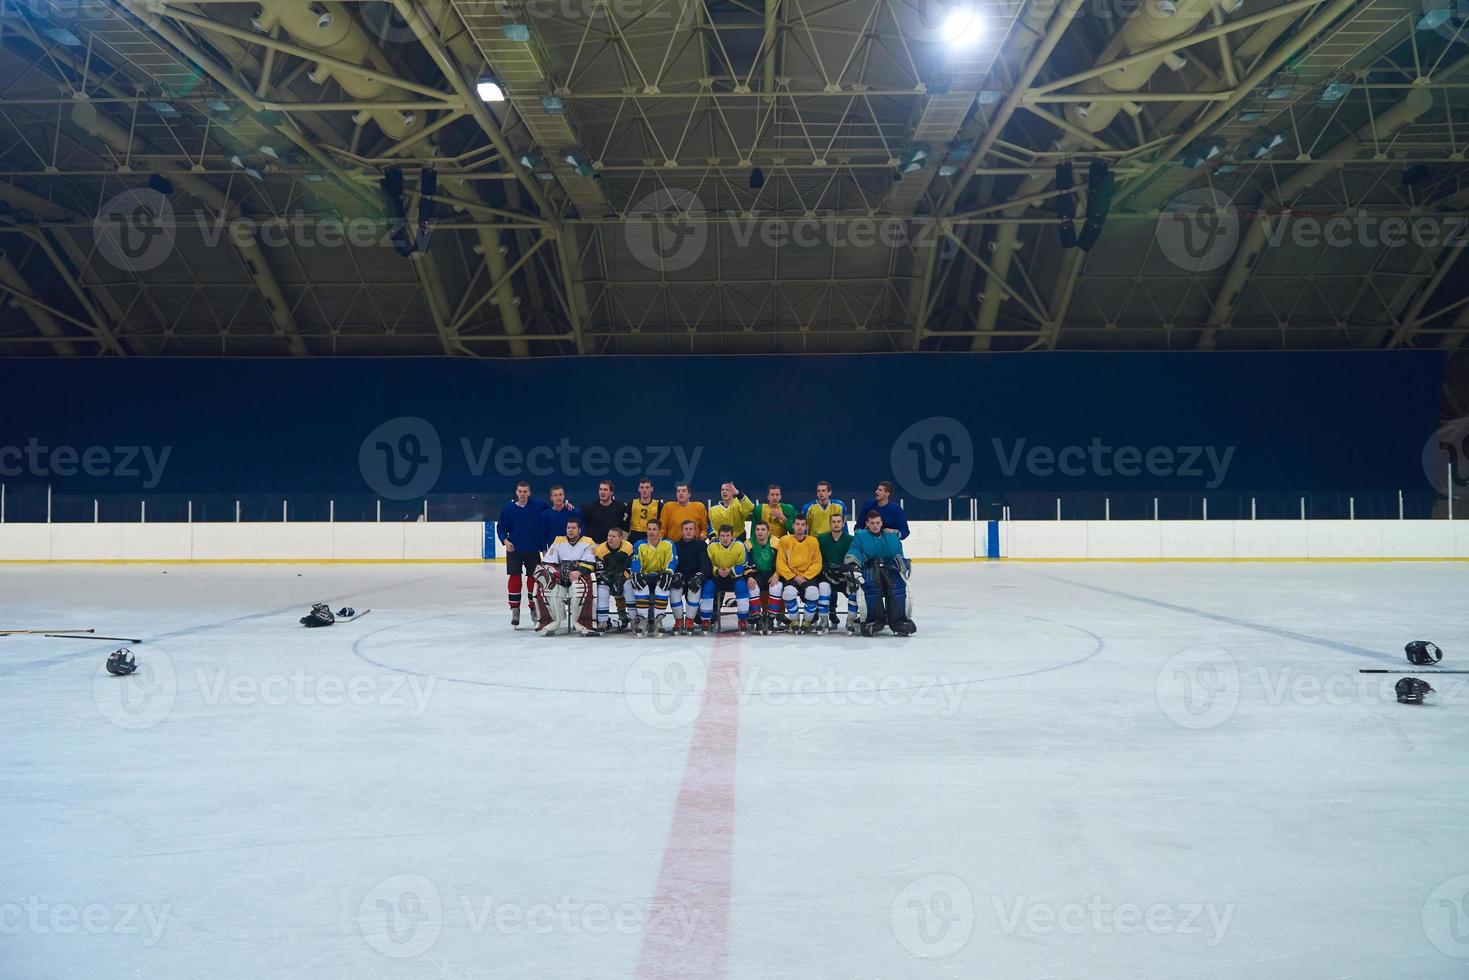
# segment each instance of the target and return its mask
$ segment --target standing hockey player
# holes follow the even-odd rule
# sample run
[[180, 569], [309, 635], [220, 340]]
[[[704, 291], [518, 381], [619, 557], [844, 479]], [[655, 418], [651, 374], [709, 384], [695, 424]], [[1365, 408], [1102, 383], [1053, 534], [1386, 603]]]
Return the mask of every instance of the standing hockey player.
[[698, 626], [699, 612], [705, 582], [710, 579], [712, 571], [707, 542], [699, 533], [695, 520], [689, 519], [682, 522], [680, 538], [675, 544], [676, 559], [671, 601], [674, 618], [674, 633], [692, 634]]
[[647, 539], [647, 528], [649, 523], [658, 521], [663, 501], [654, 497], [652, 481], [645, 477], [638, 482], [638, 497], [629, 503], [629, 539], [635, 546]]
[[620, 629], [626, 629], [629, 624], [627, 609], [636, 606], [630, 579], [633, 548], [625, 539], [625, 530], [615, 525], [607, 529], [607, 540], [595, 548], [595, 556], [598, 560], [597, 579], [596, 629], [605, 633], [610, 629], [610, 612], [615, 599], [620, 615]]
[[742, 542], [747, 540], [747, 526], [755, 510], [755, 504], [748, 496], [741, 494], [733, 482], [725, 482], [720, 488], [720, 502], [713, 505], [709, 512], [710, 526], [715, 529], [728, 524], [734, 531], [734, 539]]
[[532, 498], [530, 484], [521, 480], [515, 487], [515, 498], [502, 509], [496, 527], [496, 535], [506, 555], [507, 589], [513, 629], [519, 625], [523, 586], [528, 592], [534, 589], [534, 574], [543, 545], [543, 528], [539, 516], [549, 506], [543, 501]]
[[664, 504], [659, 515], [660, 525], [664, 528], [680, 530], [685, 522], [692, 520], [695, 525], [697, 539], [705, 541], [708, 533], [709, 517], [706, 506], [703, 502], [691, 500], [691, 490], [688, 483], [679, 483], [676, 488], [676, 500]]
[[822, 575], [822, 557], [817, 540], [807, 534], [807, 523], [805, 517], [797, 516], [792, 521], [792, 533], [780, 539], [777, 546], [777, 569], [782, 586], [786, 617], [794, 624], [794, 632], [803, 635], [813, 630], [820, 635], [827, 633], [827, 614], [832, 588]]
[[854, 565], [861, 570], [863, 591], [867, 616], [861, 627], [862, 636], [875, 636], [887, 625], [897, 636], [909, 636], [917, 630], [908, 614], [907, 578], [910, 566], [903, 554], [900, 536], [884, 528], [881, 514], [873, 509], [866, 514], [866, 527], [854, 535], [846, 560], [849, 566]]
[[554, 485], [549, 489], [550, 507], [541, 513], [542, 531], [541, 549], [546, 549], [558, 539], [566, 535], [568, 521], [575, 519], [580, 526], [583, 514], [567, 501], [564, 488], [559, 485]]
[[568, 519], [565, 526], [566, 534], [557, 538], [546, 550], [539, 573], [546, 575], [546, 585], [536, 597], [541, 620], [536, 630], [543, 636], [553, 636], [562, 622], [567, 623], [567, 633], [575, 631], [585, 636], [594, 635], [590, 625], [590, 608], [587, 602], [595, 560], [595, 555], [590, 541], [581, 534], [580, 519], [573, 517]]
[[909, 535], [910, 531], [903, 508], [891, 498], [895, 488], [892, 482], [884, 480], [877, 485], [874, 498], [867, 500], [856, 512], [863, 516], [864, 524], [868, 513], [875, 511], [881, 516], [883, 527], [888, 534], [895, 534], [904, 541]]
[[583, 533], [596, 544], [600, 545], [608, 541], [608, 531], [614, 527], [622, 529], [624, 541], [628, 527], [628, 504], [615, 500], [615, 485], [609, 480], [602, 480], [598, 486], [598, 494], [596, 500], [584, 504], [580, 508], [584, 522]]
[[831, 484], [824, 480], [816, 485], [816, 498], [803, 506], [800, 513], [807, 518], [809, 532], [819, 537], [827, 532], [831, 525], [830, 520], [833, 515], [841, 514], [845, 519], [845, 508], [841, 501], [833, 498]]
[[636, 606], [635, 633], [640, 636], [652, 637], [660, 634], [662, 616], [667, 613], [672, 577], [677, 569], [677, 554], [670, 541], [662, 539], [660, 524], [655, 518], [646, 523], [646, 539], [634, 546], [633, 559], [630, 568]]
[[776, 542], [771, 538], [769, 526], [763, 521], [756, 521], [753, 530], [753, 541], [748, 544], [747, 585], [751, 602], [751, 611], [757, 631], [768, 636], [777, 615], [783, 616], [780, 607], [781, 590], [777, 568]]
[[748, 625], [749, 599], [749, 585], [745, 577], [748, 555], [746, 543], [734, 540], [733, 526], [725, 524], [718, 528], [718, 539], [706, 547], [711, 569], [710, 579], [704, 584], [700, 602], [700, 614], [705, 632], [718, 627], [719, 606], [723, 593], [732, 591], [735, 595], [739, 632], [746, 632]]
[[850, 575], [845, 560], [854, 537], [846, 531], [844, 515], [836, 511], [829, 517], [829, 530], [818, 534], [817, 538], [822, 557], [824, 575], [832, 590], [829, 612], [831, 625], [836, 626], [838, 622], [836, 594], [845, 594], [848, 633], [856, 633], [858, 625], [858, 589], [855, 577]]
[[779, 485], [771, 484], [767, 492], [767, 502], [758, 506], [754, 513], [754, 519], [768, 524], [772, 539], [779, 539], [790, 533], [793, 521], [796, 515], [793, 505], [782, 503], [782, 491]]

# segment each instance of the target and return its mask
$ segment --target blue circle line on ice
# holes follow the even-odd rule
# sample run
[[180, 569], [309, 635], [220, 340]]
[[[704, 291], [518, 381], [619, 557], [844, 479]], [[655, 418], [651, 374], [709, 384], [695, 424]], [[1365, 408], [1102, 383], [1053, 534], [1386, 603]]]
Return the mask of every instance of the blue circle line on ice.
[[[352, 651], [358, 659], [382, 669], [445, 682], [529, 692], [579, 694], [623, 697], [633, 694], [649, 697], [657, 696], [657, 692], [608, 689], [553, 687], [458, 677], [413, 669], [374, 659], [363, 651], [364, 644], [372, 638], [395, 629], [449, 618], [456, 614], [449, 613], [396, 623], [389, 623], [363, 634], [354, 641]], [[1074, 630], [1092, 641], [1092, 647], [1083, 655], [1072, 660], [999, 675], [934, 684], [929, 689], [958, 690], [971, 685], [1024, 677], [1070, 668], [1093, 659], [1105, 649], [1105, 641], [1094, 632], [1076, 625], [1039, 617], [1010, 613], [997, 613], [1003, 616]], [[811, 695], [847, 694], [846, 689], [828, 690], [807, 691]], [[629, 651], [638, 650], [646, 653], [645, 644], [633, 643]], [[900, 643], [899, 638], [880, 638], [877, 643]], [[913, 689], [905, 686], [892, 689], [897, 693]], [[701, 697], [705, 689], [701, 686], [694, 693]], [[929, 606], [925, 608], [957, 608], [961, 607]], [[574, 642], [581, 642], [578, 638], [568, 638]], [[603, 638], [607, 642], [617, 642]]]

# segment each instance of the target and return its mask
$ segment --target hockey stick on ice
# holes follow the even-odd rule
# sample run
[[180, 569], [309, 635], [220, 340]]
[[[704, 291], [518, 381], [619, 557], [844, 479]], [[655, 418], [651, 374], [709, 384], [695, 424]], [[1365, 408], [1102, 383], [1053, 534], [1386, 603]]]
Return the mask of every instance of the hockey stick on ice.
[[127, 638], [111, 636], [83, 635], [79, 635], [64, 633], [47, 633], [43, 636], [50, 638], [80, 639], [87, 640], [114, 641], [136, 644], [140, 644], [144, 642], [141, 638]]
[[50, 629], [24, 629], [0, 630], [0, 636], [13, 635], [38, 635], [95, 633], [95, 628], [75, 629], [67, 629], [54, 628]]
[[1402, 669], [1375, 669], [1366, 668], [1359, 669], [1359, 673], [1370, 674], [1420, 674], [1424, 675], [1439, 674], [1469, 674], [1469, 670], [1455, 670], [1431, 669], [1427, 670], [1414, 668]]

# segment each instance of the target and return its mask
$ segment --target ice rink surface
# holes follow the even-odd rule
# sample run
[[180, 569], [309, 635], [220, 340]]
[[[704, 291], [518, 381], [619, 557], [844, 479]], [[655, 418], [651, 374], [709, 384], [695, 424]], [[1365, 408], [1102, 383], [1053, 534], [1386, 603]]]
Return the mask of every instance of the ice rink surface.
[[[1469, 962], [1469, 694], [1459, 677], [1437, 677], [1438, 703], [1414, 708], [1393, 701], [1394, 675], [1358, 675], [1359, 667], [1406, 668], [1402, 644], [1426, 637], [1448, 650], [1444, 667], [1469, 668], [1469, 566], [1448, 564], [930, 565], [915, 570], [915, 638], [543, 638], [509, 629], [500, 566], [19, 567], [0, 570], [0, 627], [88, 628], [147, 640], [134, 648], [146, 668], [127, 680], [101, 672], [111, 642], [0, 637], [0, 978], [711, 978], [1304, 978], [1465, 977]], [[358, 621], [309, 632], [296, 622], [316, 599], [373, 611]]]

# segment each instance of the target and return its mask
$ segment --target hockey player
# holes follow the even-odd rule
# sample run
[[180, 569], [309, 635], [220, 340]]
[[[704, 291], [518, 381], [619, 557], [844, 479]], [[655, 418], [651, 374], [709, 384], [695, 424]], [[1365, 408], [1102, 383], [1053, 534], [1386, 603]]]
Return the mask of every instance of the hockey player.
[[777, 570], [776, 541], [771, 538], [769, 526], [763, 521], [756, 521], [753, 530], [753, 541], [748, 544], [747, 585], [751, 602], [751, 611], [757, 629], [762, 633], [769, 634], [774, 619], [779, 615], [783, 618], [780, 606], [781, 587]]
[[543, 530], [539, 516], [549, 506], [543, 501], [532, 497], [529, 483], [521, 480], [515, 487], [515, 498], [502, 509], [496, 527], [496, 535], [506, 555], [507, 589], [513, 629], [519, 626], [523, 585], [527, 592], [534, 590], [534, 574], [543, 545]]
[[595, 548], [595, 555], [599, 562], [597, 574], [598, 584], [596, 615], [596, 629], [605, 632], [610, 629], [610, 612], [615, 599], [619, 608], [620, 620], [619, 629], [626, 629], [630, 623], [627, 609], [636, 606], [630, 576], [634, 547], [624, 539], [626, 532], [619, 526], [614, 525], [607, 529], [607, 540]]
[[822, 575], [822, 558], [818, 542], [807, 533], [807, 523], [805, 517], [797, 516], [792, 521], [792, 533], [780, 539], [777, 546], [777, 569], [782, 586], [786, 617], [793, 623], [796, 634], [805, 634], [814, 629], [818, 635], [827, 633], [827, 616], [832, 588]]
[[653, 496], [653, 485], [650, 479], [645, 477], [638, 482], [638, 497], [629, 503], [629, 540], [636, 546], [647, 538], [647, 527], [650, 522], [659, 521], [663, 501]]
[[846, 531], [844, 514], [836, 512], [829, 517], [829, 530], [818, 534], [817, 538], [822, 557], [823, 573], [832, 590], [829, 612], [831, 625], [836, 626], [838, 622], [836, 594], [845, 594], [848, 631], [855, 632], [858, 624], [858, 587], [844, 562], [854, 537]]
[[832, 498], [832, 487], [829, 481], [822, 480], [816, 485], [816, 498], [802, 507], [800, 513], [807, 518], [809, 532], [819, 537], [830, 528], [830, 519], [835, 514], [841, 514], [845, 519], [845, 508], [841, 501]]
[[866, 618], [861, 627], [862, 636], [875, 636], [886, 625], [898, 636], [909, 636], [917, 630], [908, 613], [907, 578], [910, 565], [903, 554], [900, 536], [884, 528], [882, 515], [877, 510], [867, 511], [865, 528], [855, 534], [845, 562], [861, 570], [863, 595], [866, 607]]
[[868, 513], [875, 511], [880, 515], [886, 533], [897, 534], [900, 539], [905, 539], [909, 536], [910, 530], [903, 509], [892, 497], [895, 488], [892, 482], [884, 480], [877, 485], [874, 498], [867, 501], [858, 509], [857, 513], [863, 515], [864, 525]]
[[706, 547], [711, 569], [710, 579], [705, 582], [700, 602], [700, 614], [704, 630], [709, 631], [717, 626], [718, 605], [722, 593], [732, 591], [735, 595], [739, 631], [743, 633], [748, 627], [749, 598], [750, 594], [746, 573], [748, 554], [746, 543], [734, 540], [733, 526], [725, 524], [718, 528], [718, 539]]
[[681, 528], [686, 521], [692, 520], [695, 525], [697, 540], [704, 541], [708, 535], [709, 517], [706, 505], [701, 501], [691, 501], [691, 490], [689, 484], [681, 483], [676, 486], [676, 500], [664, 503], [659, 516], [660, 526], [670, 529]]
[[692, 634], [698, 626], [699, 613], [704, 586], [712, 574], [707, 542], [698, 533], [698, 527], [693, 519], [682, 521], [680, 539], [674, 544], [677, 571], [672, 584], [671, 602], [674, 619], [674, 633]]
[[541, 513], [542, 531], [542, 542], [540, 546], [543, 550], [550, 547], [557, 539], [566, 536], [567, 523], [574, 518], [580, 526], [583, 516], [579, 510], [566, 501], [565, 489], [559, 485], [554, 485], [549, 489], [550, 507]]
[[720, 502], [709, 509], [709, 521], [712, 529], [727, 525], [734, 529], [734, 539], [742, 542], [747, 540], [747, 526], [755, 510], [755, 503], [747, 496], [742, 494], [732, 482], [725, 482], [720, 489]]
[[782, 503], [782, 491], [779, 485], [771, 484], [767, 492], [767, 502], [756, 507], [753, 520], [766, 522], [770, 529], [772, 539], [780, 539], [789, 533], [796, 515], [794, 505]]
[[662, 539], [660, 524], [655, 518], [646, 523], [646, 539], [635, 545], [630, 571], [636, 606], [635, 632], [641, 636], [656, 637], [661, 630], [661, 620], [668, 608], [672, 576], [677, 570], [677, 554], [670, 541]]
[[611, 480], [602, 480], [598, 486], [598, 494], [596, 500], [583, 504], [580, 508], [584, 522], [584, 534], [595, 543], [600, 545], [608, 541], [608, 531], [614, 527], [622, 529], [624, 541], [628, 527], [628, 504], [615, 500], [615, 487]]
[[542, 620], [536, 630], [543, 636], [553, 636], [562, 622], [568, 623], [568, 633], [574, 630], [585, 636], [594, 635], [590, 625], [590, 608], [587, 603], [595, 560], [595, 555], [590, 541], [582, 535], [579, 518], [573, 517], [566, 521], [566, 535], [555, 540], [544, 553], [540, 570], [546, 577], [546, 586], [537, 597]]

